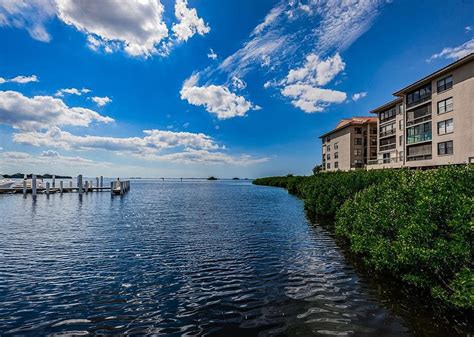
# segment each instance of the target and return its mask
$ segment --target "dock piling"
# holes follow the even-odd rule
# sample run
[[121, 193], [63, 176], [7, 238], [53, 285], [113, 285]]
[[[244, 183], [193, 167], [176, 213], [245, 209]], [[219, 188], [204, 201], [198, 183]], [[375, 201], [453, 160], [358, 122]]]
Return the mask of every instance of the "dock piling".
[[111, 195], [115, 194], [114, 193], [114, 181], [113, 181], [111, 182], [110, 183], [110, 187]]
[[22, 188], [23, 186], [23, 194], [24, 198], [26, 198], [27, 192], [27, 182], [25, 178], [23, 181]]
[[60, 194], [63, 194], [63, 180], [61, 180], [60, 183]]
[[49, 196], [50, 192], [50, 182], [46, 182], [46, 195]]
[[82, 195], [83, 191], [82, 192], [83, 188], [82, 175], [78, 175], [77, 180], [78, 193], [81, 195]]
[[32, 175], [31, 185], [32, 189], [32, 193], [33, 197], [36, 197], [37, 193], [36, 176], [37, 175]]
[[100, 187], [103, 187], [103, 176], [100, 176]]
[[52, 177], [52, 188], [55, 188], [55, 178], [56, 178], [54, 174]]

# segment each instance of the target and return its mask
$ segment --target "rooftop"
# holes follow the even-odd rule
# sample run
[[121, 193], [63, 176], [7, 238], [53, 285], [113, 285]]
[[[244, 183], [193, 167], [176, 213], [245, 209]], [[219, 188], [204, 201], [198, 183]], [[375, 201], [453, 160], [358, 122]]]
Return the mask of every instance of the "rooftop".
[[361, 116], [359, 117], [345, 118], [340, 121], [337, 125], [336, 128], [320, 136], [319, 138], [322, 138], [335, 132], [345, 128], [351, 125], [363, 125], [369, 123], [374, 123], [378, 122], [376, 117], [365, 116]]

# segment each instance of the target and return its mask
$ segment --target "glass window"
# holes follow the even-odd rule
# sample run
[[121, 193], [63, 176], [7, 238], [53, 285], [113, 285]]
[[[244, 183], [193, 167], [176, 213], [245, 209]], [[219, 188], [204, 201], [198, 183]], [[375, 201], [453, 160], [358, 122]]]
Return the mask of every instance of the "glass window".
[[407, 105], [410, 106], [420, 103], [429, 99], [430, 99], [431, 95], [431, 83], [429, 83], [424, 86], [418, 89], [408, 93], [406, 98], [407, 100]]
[[331, 157], [330, 154], [327, 154], [327, 158], [329, 161]]
[[357, 156], [362, 156], [362, 149], [355, 149], [354, 151], [354, 155]]
[[334, 150], [337, 150], [338, 148], [338, 142], [334, 143]]
[[438, 114], [442, 114], [448, 112], [453, 111], [453, 98], [451, 97], [447, 99], [439, 102], [438, 103]]
[[354, 144], [357, 145], [362, 145], [362, 138], [354, 138]]
[[362, 132], [362, 128], [358, 127], [357, 127], [353, 130], [355, 130], [355, 134], [361, 134]]
[[338, 166], [338, 162], [335, 162], [334, 164], [334, 168], [336, 168], [337, 170]]
[[452, 75], [451, 75], [437, 81], [437, 91], [440, 92], [450, 89], [453, 85], [453, 82]]
[[331, 167], [330, 163], [327, 163], [327, 169], [330, 169]]
[[453, 132], [453, 120], [452, 118], [444, 121], [438, 122], [438, 135], [442, 135]]
[[400, 135], [399, 138], [399, 144], [400, 146], [403, 145], [403, 135]]
[[338, 152], [335, 152], [334, 154], [334, 158], [337, 159], [338, 157]]
[[446, 141], [448, 142], [444, 142], [438, 143], [438, 155], [448, 155], [453, 154], [453, 141]]

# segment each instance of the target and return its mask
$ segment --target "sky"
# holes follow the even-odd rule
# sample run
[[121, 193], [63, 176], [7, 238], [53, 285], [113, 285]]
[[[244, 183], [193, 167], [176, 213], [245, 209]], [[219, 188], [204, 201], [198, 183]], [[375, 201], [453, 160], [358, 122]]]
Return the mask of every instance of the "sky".
[[341, 118], [369, 115], [370, 110], [391, 100], [393, 92], [434, 71], [474, 51], [474, 0], [436, 1], [348, 1], [296, 0], [279, 1], [261, 0], [142, 0], [136, 1], [0, 0], [0, 173], [45, 173], [94, 176], [189, 177], [253, 177], [288, 174], [310, 174], [313, 167], [321, 162], [320, 135], [334, 128]]

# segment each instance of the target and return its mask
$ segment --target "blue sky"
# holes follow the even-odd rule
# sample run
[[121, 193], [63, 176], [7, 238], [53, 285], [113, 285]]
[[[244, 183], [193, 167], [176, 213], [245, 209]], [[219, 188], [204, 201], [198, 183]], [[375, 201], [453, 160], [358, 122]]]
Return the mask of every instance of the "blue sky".
[[394, 91], [474, 50], [474, 1], [468, 1], [290, 1], [144, 0], [136, 2], [49, 0], [0, 1], [0, 173], [26, 172], [120, 176], [167, 177], [202, 177], [213, 175], [224, 177], [252, 177], [291, 173], [308, 174], [321, 157], [319, 135], [333, 128], [341, 118], [367, 115], [369, 110], [390, 100]]

